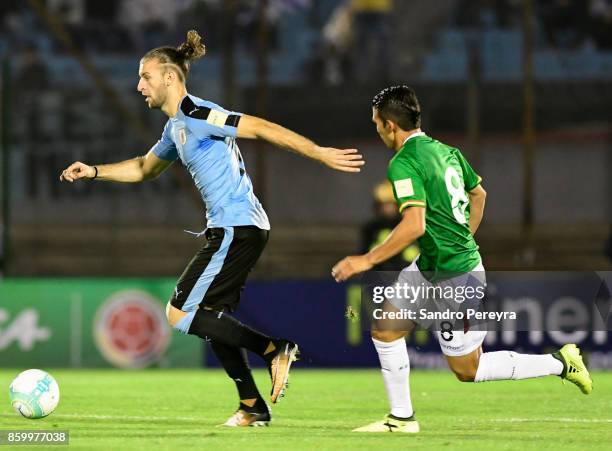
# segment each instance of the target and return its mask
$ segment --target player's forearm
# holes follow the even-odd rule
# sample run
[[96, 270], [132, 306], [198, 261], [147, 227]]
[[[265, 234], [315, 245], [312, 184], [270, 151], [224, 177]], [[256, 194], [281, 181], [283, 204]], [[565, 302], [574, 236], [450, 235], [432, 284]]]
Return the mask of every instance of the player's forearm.
[[309, 158], [320, 161], [320, 152], [319, 147], [312, 141], [307, 138], [277, 124], [262, 119], [261, 118], [256, 131], [256, 136], [276, 146], [290, 150]]
[[485, 200], [486, 196], [482, 195], [470, 195], [470, 212], [469, 227], [472, 235], [474, 235], [478, 229], [483, 217], [484, 213]]
[[140, 156], [135, 158], [116, 163], [109, 164], [95, 165], [98, 171], [96, 180], [109, 181], [125, 183], [135, 183], [144, 181], [148, 179], [147, 175], [144, 170], [144, 157]]
[[424, 234], [424, 228], [413, 224], [405, 224], [401, 221], [397, 227], [393, 230], [383, 242], [369, 251], [366, 255], [370, 263], [375, 266], [393, 257], [401, 252], [409, 245], [415, 241]]

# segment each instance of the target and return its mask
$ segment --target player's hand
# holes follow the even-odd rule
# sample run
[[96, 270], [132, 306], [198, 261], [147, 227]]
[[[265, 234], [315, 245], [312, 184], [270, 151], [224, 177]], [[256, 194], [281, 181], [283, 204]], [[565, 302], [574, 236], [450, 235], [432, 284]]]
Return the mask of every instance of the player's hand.
[[356, 256], [350, 256], [346, 257], [335, 265], [332, 269], [331, 274], [338, 283], [346, 280], [356, 274], [367, 271], [372, 268], [372, 264], [366, 255], [360, 255]]
[[60, 176], [60, 181], [68, 181], [72, 183], [76, 180], [85, 178], [87, 179], [91, 179], [95, 177], [95, 170], [93, 166], [89, 166], [83, 163], [79, 162], [75, 162], [63, 171]]
[[319, 160], [325, 165], [335, 170], [346, 172], [360, 172], [361, 168], [365, 163], [361, 154], [359, 154], [357, 149], [339, 149], [328, 147], [318, 147], [319, 156]]

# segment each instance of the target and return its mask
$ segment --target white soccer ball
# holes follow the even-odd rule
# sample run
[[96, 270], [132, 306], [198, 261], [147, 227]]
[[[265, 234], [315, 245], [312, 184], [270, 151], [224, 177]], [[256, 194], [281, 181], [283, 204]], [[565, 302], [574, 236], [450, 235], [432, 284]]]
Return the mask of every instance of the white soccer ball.
[[25, 418], [33, 419], [37, 419], [45, 417], [54, 411], [58, 404], [60, 399], [59, 386], [53, 377], [47, 372], [37, 369], [30, 369], [21, 373], [14, 379], [9, 388], [9, 395], [13, 408]]

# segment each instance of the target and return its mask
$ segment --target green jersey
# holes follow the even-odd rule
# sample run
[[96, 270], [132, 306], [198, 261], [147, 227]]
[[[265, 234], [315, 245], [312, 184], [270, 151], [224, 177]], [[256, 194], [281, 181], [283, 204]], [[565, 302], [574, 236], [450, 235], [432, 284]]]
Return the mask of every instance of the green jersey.
[[425, 207], [426, 231], [418, 240], [421, 252], [417, 265], [421, 272], [433, 273], [431, 278], [444, 277], [441, 273], [463, 273], [471, 271], [480, 261], [478, 247], [469, 229], [469, 220], [470, 210], [468, 192], [480, 184], [481, 180], [458, 149], [448, 146], [421, 133], [417, 133], [410, 136], [391, 161], [388, 168], [388, 178], [392, 185], [400, 213], [407, 207]]

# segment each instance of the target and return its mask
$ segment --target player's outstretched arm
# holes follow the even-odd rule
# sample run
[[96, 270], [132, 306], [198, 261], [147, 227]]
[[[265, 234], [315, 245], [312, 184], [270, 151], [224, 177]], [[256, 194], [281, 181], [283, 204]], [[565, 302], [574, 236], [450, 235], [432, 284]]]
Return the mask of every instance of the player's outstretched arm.
[[262, 139], [280, 147], [288, 149], [307, 157], [320, 162], [333, 169], [346, 172], [360, 172], [360, 167], [365, 164], [362, 155], [359, 154], [357, 149], [339, 149], [328, 147], [320, 147], [310, 140], [294, 132], [279, 125], [257, 117], [245, 115], [243, 115], [238, 123], [237, 134], [238, 138]]
[[380, 263], [385, 261], [401, 252], [409, 245], [425, 233], [425, 208], [414, 206], [406, 209], [400, 222], [387, 237], [384, 242], [370, 250], [367, 254], [355, 256], [348, 256], [336, 264], [333, 268], [331, 273], [335, 280], [339, 282], [346, 280], [354, 275], [368, 270]]
[[469, 227], [472, 234], [474, 236], [483, 218], [486, 196], [486, 192], [480, 184], [469, 192], [470, 212]]
[[160, 159], [150, 150], [146, 155], [116, 163], [91, 166], [80, 162], [76, 162], [72, 164], [61, 173], [60, 180], [72, 182], [81, 179], [110, 181], [128, 183], [135, 183], [154, 179], [170, 166], [173, 162]]

